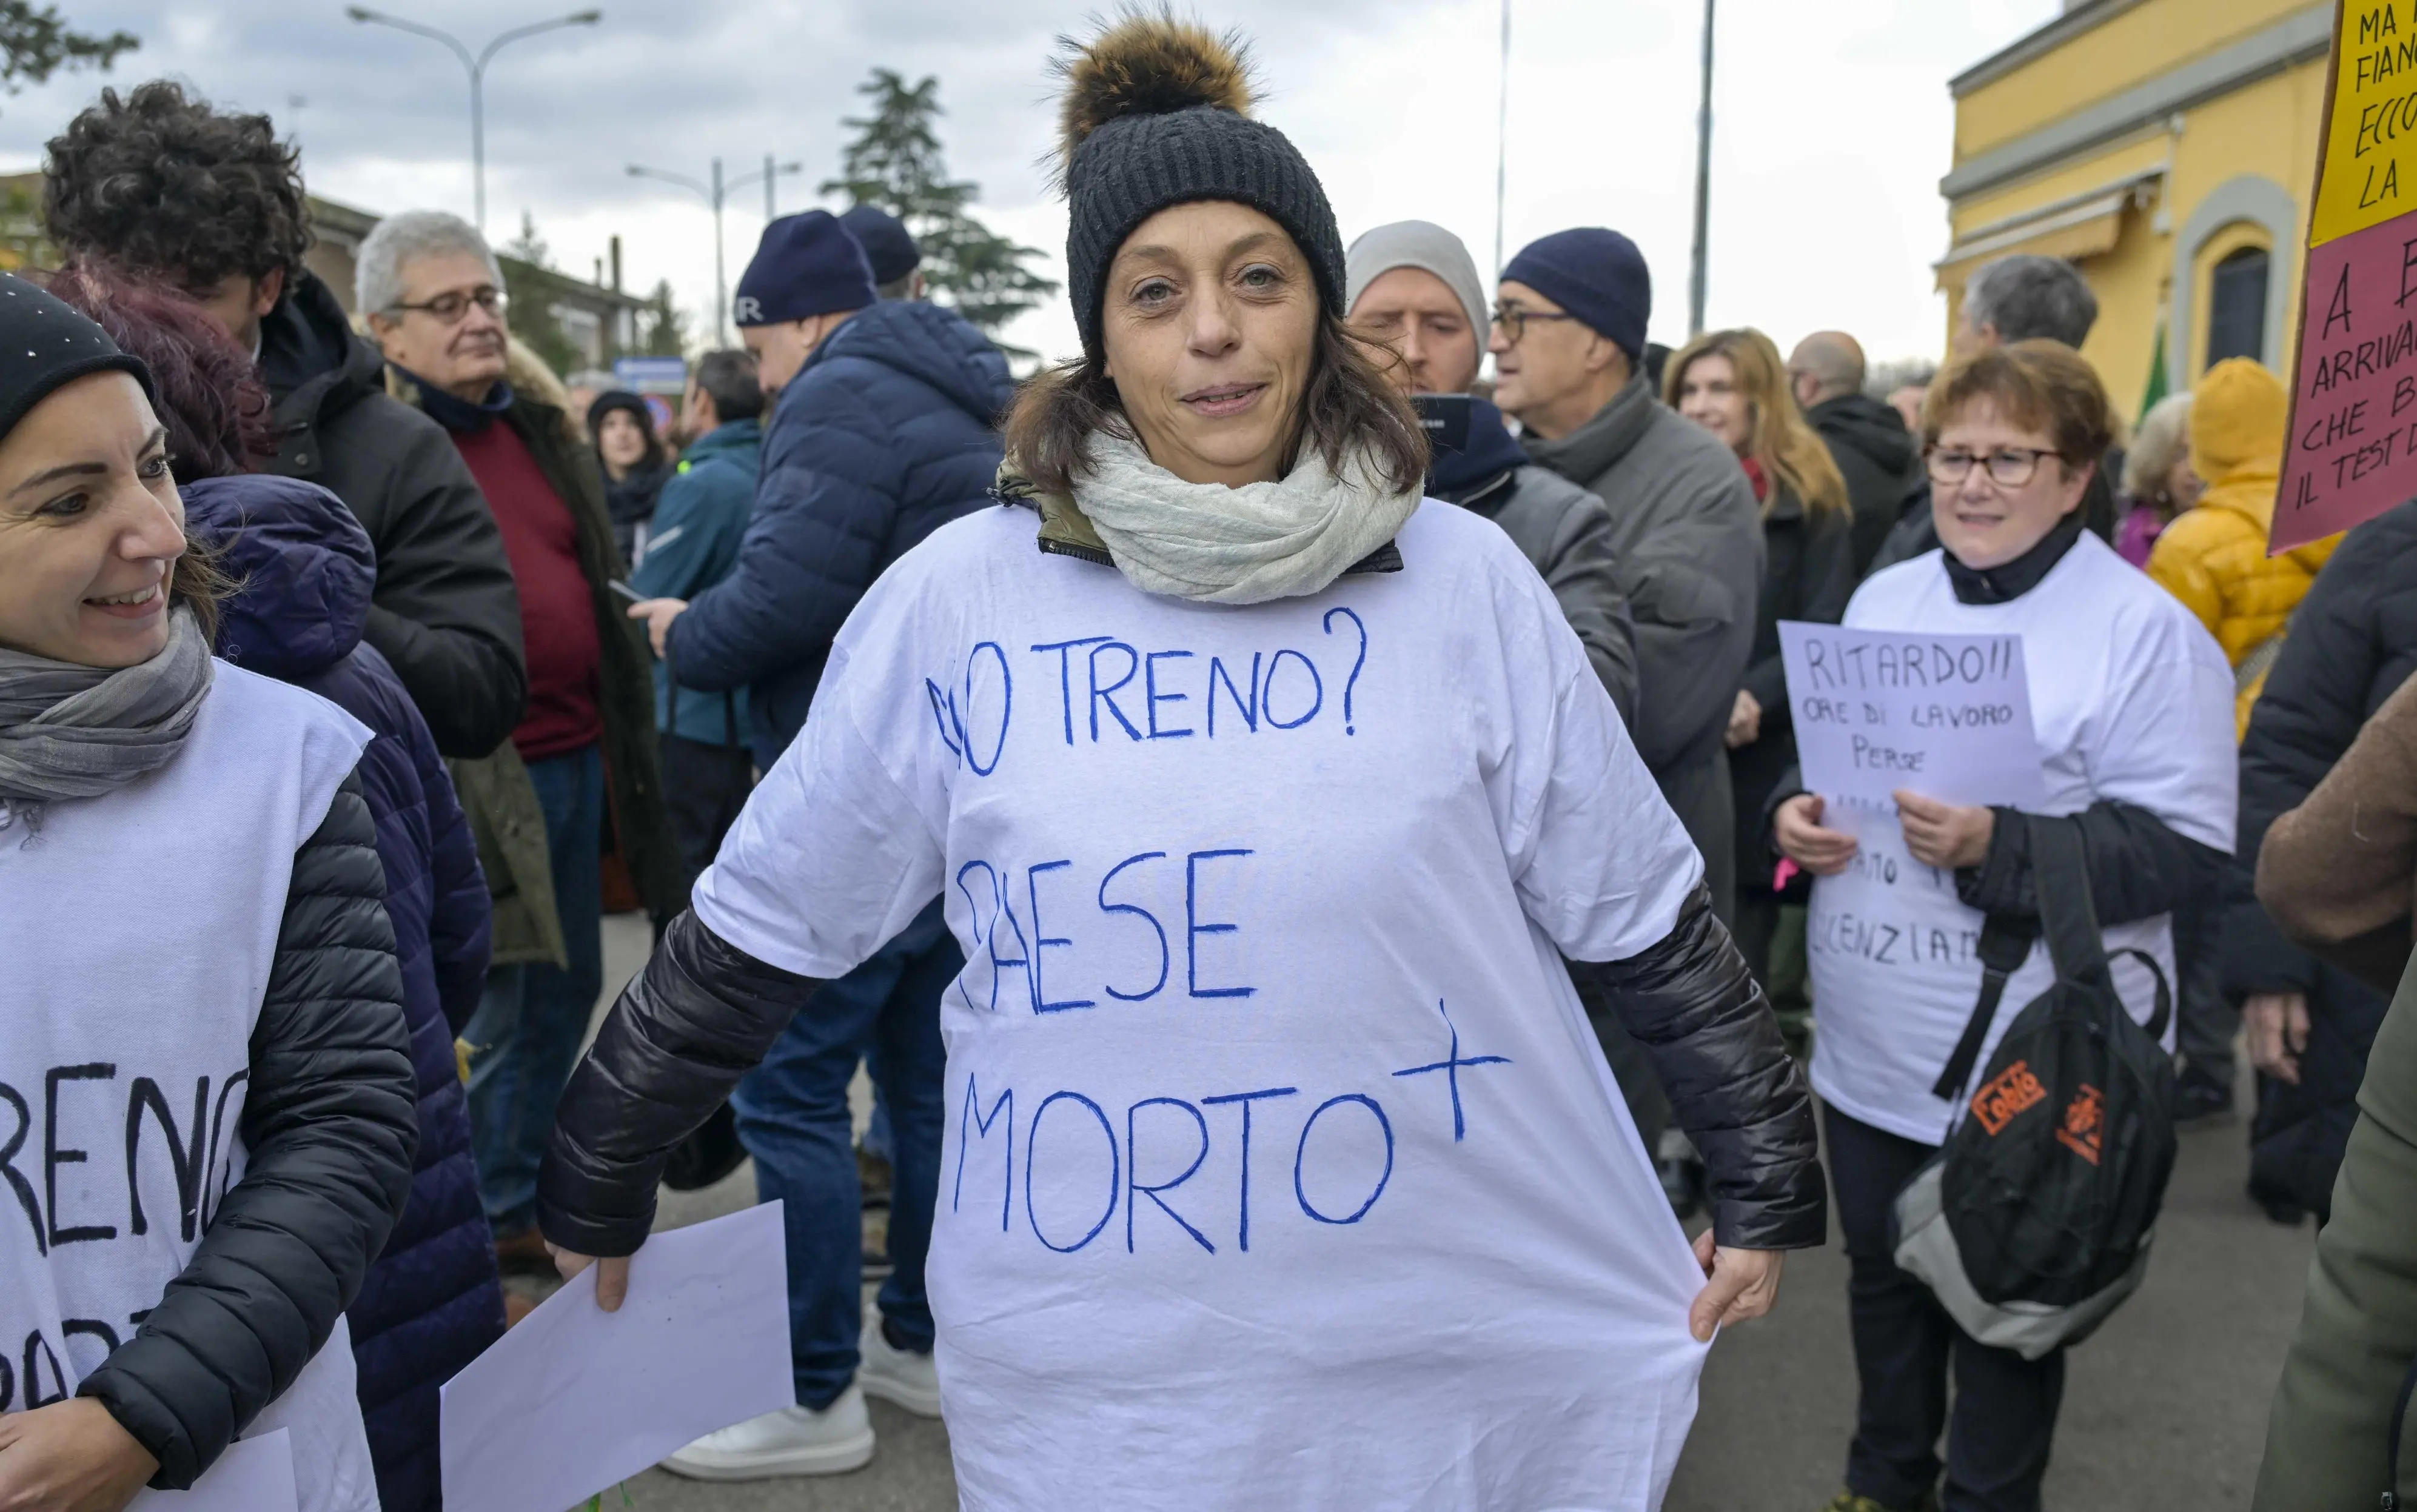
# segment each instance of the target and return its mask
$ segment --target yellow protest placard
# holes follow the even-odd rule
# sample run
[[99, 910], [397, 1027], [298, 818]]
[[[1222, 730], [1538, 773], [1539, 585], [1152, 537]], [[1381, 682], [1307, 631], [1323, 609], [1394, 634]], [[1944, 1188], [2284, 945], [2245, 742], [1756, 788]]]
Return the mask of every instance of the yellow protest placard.
[[2334, 39], [2331, 102], [2309, 243], [2314, 247], [2417, 209], [2417, 0], [2340, 0]]

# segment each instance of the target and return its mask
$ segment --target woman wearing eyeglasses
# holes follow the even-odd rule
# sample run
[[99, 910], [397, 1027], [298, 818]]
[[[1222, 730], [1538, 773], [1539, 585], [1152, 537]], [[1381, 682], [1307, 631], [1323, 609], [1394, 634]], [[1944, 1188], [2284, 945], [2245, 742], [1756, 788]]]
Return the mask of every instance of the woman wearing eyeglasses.
[[[1939, 549], [1874, 575], [1855, 593], [1842, 623], [1851, 628], [2021, 635], [2046, 813], [2079, 818], [2106, 948], [2147, 951], [2172, 978], [2169, 915], [2231, 848], [2235, 811], [2230, 673], [2221, 651], [2190, 613], [2084, 527], [2083, 501], [2113, 426], [2105, 395], [2090, 365], [2057, 342], [2028, 341], [1974, 355], [1942, 372], [1925, 398], [1923, 429]], [[2032, 1362], [1965, 1337], [1922, 1282], [1893, 1265], [1889, 1217], [1895, 1193], [1943, 1142], [1956, 1108], [1930, 1092], [1973, 1013], [1983, 972], [1973, 949], [1985, 915], [2031, 915], [2036, 895], [2025, 831], [2012, 809], [1947, 804], [1910, 788], [1897, 792], [1898, 824], [1864, 826], [1861, 839], [1827, 825], [1821, 797], [1800, 793], [1776, 807], [1777, 845], [1815, 877], [1808, 947], [1817, 1025], [1812, 1081], [1822, 1098], [1833, 1190], [1850, 1264], [1850, 1316], [1861, 1384], [1858, 1421], [1835, 1512], [2037, 1508], [2063, 1381], [2061, 1353]], [[2048, 985], [2053, 970], [2038, 946], [2005, 989], [1996, 1036]], [[2115, 980], [2132, 1012], [2146, 1021], [2154, 993], [2146, 969], [2119, 960]], [[1947, 1434], [1942, 1497], [1938, 1439]]]

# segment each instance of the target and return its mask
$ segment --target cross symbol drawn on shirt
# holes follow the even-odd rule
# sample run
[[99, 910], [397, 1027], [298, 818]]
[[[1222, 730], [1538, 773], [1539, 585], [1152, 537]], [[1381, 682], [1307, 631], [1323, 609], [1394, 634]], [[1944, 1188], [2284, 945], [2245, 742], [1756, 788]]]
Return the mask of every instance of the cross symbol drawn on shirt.
[[1391, 1073], [1396, 1079], [1438, 1071], [1446, 1072], [1452, 1106], [1455, 1142], [1461, 1142], [1465, 1136], [1465, 1120], [1458, 1084], [1458, 1070], [1465, 1066], [1512, 1064], [1508, 1057], [1494, 1055], [1464, 1057], [1460, 1055], [1457, 1030], [1452, 1024], [1443, 1002], [1438, 1000], [1438, 1008], [1451, 1031], [1450, 1050], [1446, 1060]]

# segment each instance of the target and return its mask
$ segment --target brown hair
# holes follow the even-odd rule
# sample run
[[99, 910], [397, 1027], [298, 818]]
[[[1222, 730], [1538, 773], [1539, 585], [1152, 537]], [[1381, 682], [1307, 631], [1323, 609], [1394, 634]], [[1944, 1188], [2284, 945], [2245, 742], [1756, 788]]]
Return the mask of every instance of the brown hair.
[[236, 592], [238, 584], [225, 575], [214, 547], [188, 536], [184, 552], [175, 562], [169, 584], [171, 603], [191, 608], [205, 641], [214, 645], [222, 604]]
[[2014, 424], [2048, 435], [2066, 468], [2098, 464], [2116, 435], [2116, 421], [2106, 394], [2092, 366], [2070, 347], [2053, 340], [2032, 340], [1981, 351], [1952, 363], [1935, 378], [1923, 401], [1921, 438], [1925, 449], [1936, 445], [1943, 427], [1977, 401], [1987, 401]]
[[[1398, 491], [1421, 487], [1430, 458], [1426, 435], [1414, 410], [1386, 378], [1367, 351], [1332, 312], [1320, 309], [1310, 373], [1285, 465], [1293, 466], [1304, 445], [1314, 447], [1329, 467], [1339, 474], [1351, 454], [1364, 447], [1378, 481]], [[1090, 474], [1088, 437], [1097, 431], [1135, 438], [1102, 359], [1087, 355], [1045, 370], [1022, 387], [1006, 420], [1007, 451], [1030, 481], [1047, 492], [1070, 494], [1076, 479]]]
[[[1665, 403], [1677, 408], [1689, 366], [1706, 356], [1719, 355], [1728, 361], [1749, 409], [1746, 451], [1780, 486], [1801, 500], [1809, 519], [1817, 521], [1827, 514], [1844, 514], [1849, 507], [1844, 477], [1824, 443], [1801, 415], [1776, 346], [1760, 331], [1750, 327], [1710, 332], [1696, 338], [1669, 359], [1665, 370]], [[1766, 516], [1778, 492], [1775, 489], [1762, 506]]]

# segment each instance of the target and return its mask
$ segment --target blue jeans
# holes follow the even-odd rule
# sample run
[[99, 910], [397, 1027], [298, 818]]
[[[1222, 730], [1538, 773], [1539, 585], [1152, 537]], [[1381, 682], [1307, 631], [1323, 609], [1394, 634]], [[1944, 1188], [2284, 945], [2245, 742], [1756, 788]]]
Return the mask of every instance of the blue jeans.
[[603, 766], [598, 747], [531, 763], [527, 769], [543, 814], [556, 905], [569, 961], [567, 970], [543, 963], [500, 966], [490, 970], [481, 1002], [462, 1036], [472, 1048], [468, 1091], [474, 1150], [484, 1209], [494, 1232], [505, 1236], [533, 1225], [538, 1170], [551, 1135], [557, 1100], [568, 1081], [602, 987], [600, 839], [605, 800]]
[[784, 1031], [762, 1064], [741, 1081], [732, 1099], [740, 1139], [754, 1159], [759, 1200], [783, 1202], [795, 1387], [798, 1404], [819, 1412], [844, 1391], [858, 1368], [861, 1312], [861, 1207], [847, 1090], [859, 1060], [869, 1059], [889, 1109], [894, 1180], [888, 1242], [893, 1270], [877, 1299], [892, 1338], [909, 1349], [929, 1351], [935, 1333], [923, 1285], [942, 1145], [944, 1052], [937, 1012], [941, 994], [964, 964], [936, 899], [908, 928], [850, 974], [821, 988]]

